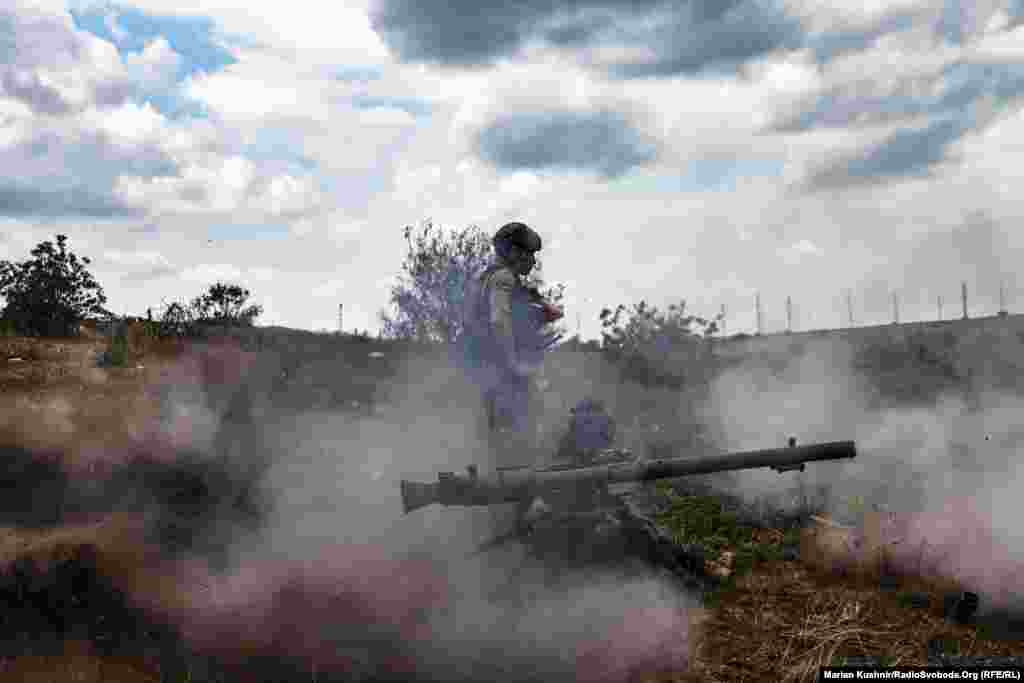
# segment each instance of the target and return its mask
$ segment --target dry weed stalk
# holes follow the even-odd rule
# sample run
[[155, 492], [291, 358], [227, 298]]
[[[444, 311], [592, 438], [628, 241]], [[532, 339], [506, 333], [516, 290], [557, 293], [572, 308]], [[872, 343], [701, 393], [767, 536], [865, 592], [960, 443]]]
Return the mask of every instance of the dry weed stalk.
[[[858, 619], [863, 609], [862, 603], [856, 600], [848, 600], [838, 594], [827, 594], [813, 597], [801, 625], [796, 628], [782, 631], [779, 636], [787, 638], [787, 647], [778, 665], [785, 671], [783, 681], [807, 681], [816, 678], [818, 668], [831, 662], [843, 646], [852, 643], [863, 646], [864, 637], [878, 634], [859, 624], [864, 620]], [[791, 658], [790, 653], [795, 651], [801, 653]]]

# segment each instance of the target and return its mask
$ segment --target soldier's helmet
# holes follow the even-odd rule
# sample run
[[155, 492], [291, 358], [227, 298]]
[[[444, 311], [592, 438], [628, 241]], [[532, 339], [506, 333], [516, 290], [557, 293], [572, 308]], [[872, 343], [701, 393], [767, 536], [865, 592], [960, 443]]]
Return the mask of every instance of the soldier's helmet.
[[576, 449], [582, 451], [610, 448], [614, 440], [616, 431], [614, 419], [608, 414], [603, 401], [589, 398], [585, 398], [577, 403], [571, 410], [570, 430]]
[[527, 252], [534, 253], [540, 251], [542, 247], [542, 241], [540, 235], [526, 224], [519, 222], [511, 222], [502, 226], [495, 234], [492, 241], [496, 249], [501, 253], [506, 252], [509, 247], [517, 247]]

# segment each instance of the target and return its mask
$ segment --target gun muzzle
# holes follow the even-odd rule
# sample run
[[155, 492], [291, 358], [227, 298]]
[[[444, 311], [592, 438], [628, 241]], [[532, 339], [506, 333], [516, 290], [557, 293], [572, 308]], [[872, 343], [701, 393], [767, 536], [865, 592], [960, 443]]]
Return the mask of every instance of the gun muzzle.
[[438, 483], [424, 483], [401, 480], [400, 487], [404, 515], [418, 509], [439, 502]]

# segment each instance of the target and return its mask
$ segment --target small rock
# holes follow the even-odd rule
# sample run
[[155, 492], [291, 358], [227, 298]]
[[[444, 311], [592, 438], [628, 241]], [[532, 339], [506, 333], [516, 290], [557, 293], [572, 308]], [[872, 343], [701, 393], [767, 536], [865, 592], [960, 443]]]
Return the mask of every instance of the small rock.
[[903, 599], [910, 607], [921, 609], [927, 608], [930, 604], [930, 597], [927, 593], [914, 592], [904, 594]]
[[733, 572], [735, 557], [735, 552], [727, 551], [722, 553], [717, 561], [705, 561], [705, 572], [714, 577], [724, 579], [729, 577]]
[[841, 666], [867, 668], [883, 666], [883, 659], [880, 657], [864, 656], [852, 656], [841, 659]]
[[375, 351], [368, 354], [370, 358], [382, 358], [386, 355], [384, 353], [377, 351]]
[[23, 360], [23, 359], [19, 357], [13, 357], [8, 359], [8, 363], [9, 362], [15, 363], [24, 361]]
[[884, 590], [892, 590], [899, 587], [900, 583], [899, 577], [888, 574], [884, 574], [879, 578], [880, 587]]
[[942, 658], [947, 656], [957, 649], [955, 641], [939, 636], [933, 638], [928, 641], [927, 646], [928, 654], [929, 658]]
[[944, 613], [946, 618], [960, 624], [967, 624], [973, 617], [979, 605], [979, 596], [975, 593], [966, 591], [962, 593], [947, 594], [944, 598]]

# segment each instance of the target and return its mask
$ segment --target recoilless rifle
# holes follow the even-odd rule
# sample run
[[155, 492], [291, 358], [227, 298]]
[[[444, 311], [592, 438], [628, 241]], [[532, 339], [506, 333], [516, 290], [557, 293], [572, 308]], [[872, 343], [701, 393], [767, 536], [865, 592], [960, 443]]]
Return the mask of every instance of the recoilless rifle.
[[[475, 464], [467, 467], [465, 473], [441, 472], [436, 482], [423, 483], [404, 480], [400, 482], [403, 509], [406, 514], [428, 505], [457, 506], [489, 506], [514, 503], [517, 507], [516, 526], [511, 535], [526, 541], [536, 555], [554, 554], [571, 561], [590, 561], [634, 555], [666, 568], [690, 582], [703, 575], [704, 562], [699, 550], [678, 547], [639, 509], [629, 495], [616, 490], [622, 485], [737, 470], [770, 468], [778, 472], [804, 471], [806, 463], [856, 458], [856, 447], [853, 440], [799, 445], [791, 438], [787, 447], [743, 452], [665, 459], [641, 459], [624, 449], [594, 448], [593, 430], [576, 440], [592, 447], [568, 449], [569, 456], [547, 467], [500, 467], [490, 476], [481, 476]], [[602, 417], [603, 405], [582, 401], [573, 412], [577, 433], [595, 424], [594, 416]], [[609, 440], [615, 429], [604, 428], [596, 441]]]

